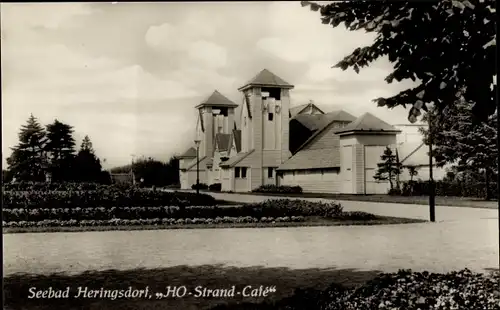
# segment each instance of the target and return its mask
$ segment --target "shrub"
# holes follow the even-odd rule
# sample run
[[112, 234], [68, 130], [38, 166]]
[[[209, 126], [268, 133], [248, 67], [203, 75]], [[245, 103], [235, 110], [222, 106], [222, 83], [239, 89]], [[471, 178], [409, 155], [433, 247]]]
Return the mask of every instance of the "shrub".
[[465, 269], [460, 271], [443, 274], [438, 274], [426, 272], [411, 272], [411, 270], [401, 270], [396, 273], [384, 273], [359, 287], [349, 288], [339, 284], [332, 284], [327, 289], [322, 291], [314, 289], [299, 289], [291, 296], [276, 302], [266, 302], [259, 304], [246, 303], [238, 305], [219, 305], [211, 309], [257, 309], [300, 310], [304, 309], [313, 310], [340, 310], [405, 309], [409, 310], [426, 309], [442, 310], [459, 309], [468, 310], [477, 309], [500, 310], [500, 303], [498, 285], [500, 279], [498, 271], [488, 275], [474, 273]]
[[208, 185], [204, 183], [202, 183], [196, 184], [196, 183], [191, 186], [191, 188], [194, 190], [198, 189], [201, 190], [206, 190], [208, 189]]
[[[452, 181], [439, 180], [435, 182], [435, 192], [437, 196], [460, 197], [470, 197], [481, 198], [485, 197], [485, 183], [479, 182], [474, 182], [470, 183], [466, 182]], [[410, 181], [406, 182], [403, 182], [402, 191], [402, 195], [407, 196], [426, 196], [430, 193], [428, 181]], [[492, 198], [498, 198], [498, 192], [495, 181], [489, 184]]]
[[299, 186], [285, 186], [267, 185], [263, 185], [253, 190], [252, 191], [252, 192], [263, 193], [290, 193], [299, 194], [303, 192], [301, 187]]
[[209, 190], [212, 191], [221, 191], [222, 188], [222, 184], [220, 183], [214, 183], [215, 184], [211, 184], [209, 187]]
[[393, 189], [389, 189], [388, 194], [388, 195], [392, 195], [397, 196], [401, 195], [402, 193], [401, 189], [397, 188], [391, 188]]
[[215, 197], [205, 194], [198, 194], [183, 192], [175, 192], [153, 191], [129, 187], [124, 189], [111, 185], [113, 186], [100, 186], [95, 190], [44, 191], [36, 190], [12, 191], [5, 191], [3, 194], [3, 209], [25, 208], [29, 209], [34, 208], [78, 208], [101, 207], [109, 208], [114, 207], [140, 206], [144, 207], [173, 205], [176, 206], [216, 205]]

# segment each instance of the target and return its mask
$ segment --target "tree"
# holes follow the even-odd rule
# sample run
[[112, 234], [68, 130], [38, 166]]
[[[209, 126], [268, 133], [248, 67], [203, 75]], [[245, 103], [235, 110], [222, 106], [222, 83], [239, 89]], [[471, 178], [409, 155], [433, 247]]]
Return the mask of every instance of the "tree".
[[49, 157], [50, 163], [49, 168], [52, 175], [52, 180], [57, 181], [70, 181], [74, 176], [73, 174], [75, 150], [75, 142], [72, 136], [73, 132], [73, 128], [69, 125], [60, 122], [56, 119], [52, 124], [47, 125], [47, 143], [45, 149]]
[[410, 182], [413, 182], [413, 178], [418, 175], [418, 172], [415, 166], [407, 166], [406, 169], [407, 167], [410, 177]]
[[393, 190], [394, 188], [394, 183], [393, 183], [396, 178], [401, 172], [401, 164], [397, 160], [396, 156], [393, 152], [390, 147], [386, 147], [381, 157], [382, 162], [378, 163], [378, 168], [374, 178], [379, 181], [389, 181], [390, 185], [390, 189]]
[[46, 177], [47, 159], [45, 151], [46, 137], [46, 133], [44, 129], [39, 123], [37, 119], [31, 114], [27, 122], [27, 124], [22, 126], [19, 135], [19, 144], [13, 148], [11, 148], [13, 152], [9, 158], [7, 158], [8, 170], [11, 171], [16, 180], [25, 181], [45, 181]]
[[97, 182], [101, 183], [104, 175], [102, 172], [102, 169], [99, 158], [95, 155], [93, 148], [92, 143], [89, 137], [85, 136], [83, 140], [79, 151], [75, 159], [75, 165], [76, 177], [78, 181], [83, 182]]
[[127, 165], [110, 169], [114, 173], [127, 173], [133, 170], [135, 179], [139, 180], [143, 179], [142, 186], [163, 186], [175, 184], [179, 184], [179, 162], [177, 158], [173, 157], [167, 162], [163, 162], [150, 157], [148, 158], [142, 157], [135, 161], [131, 167], [131, 165]]
[[[440, 112], [435, 109], [429, 110], [428, 114], [424, 115], [424, 120], [428, 122], [431, 119], [429, 128], [436, 128], [432, 130], [433, 152], [433, 156], [436, 160], [436, 164], [441, 167], [448, 163], [455, 164], [459, 172], [469, 170], [472, 174], [479, 172], [483, 174], [485, 183], [485, 198], [489, 200], [491, 196], [489, 184], [491, 179], [497, 172], [498, 163], [497, 130], [497, 114], [495, 113], [487, 118], [486, 122], [478, 122], [475, 118], [473, 112], [473, 104], [463, 101], [459, 101], [453, 106], [449, 107], [443, 111], [445, 117], [439, 118], [437, 116]], [[429, 144], [429, 129], [420, 129], [424, 136], [424, 143]]]
[[343, 23], [347, 29], [354, 31], [362, 29], [377, 34], [374, 42], [370, 45], [358, 48], [334, 66], [343, 70], [351, 68], [357, 72], [379, 58], [387, 56], [390, 62], [394, 64], [394, 71], [385, 78], [388, 83], [409, 79], [420, 82], [418, 86], [403, 91], [389, 98], [379, 98], [374, 100], [378, 105], [390, 107], [410, 105], [409, 120], [414, 123], [421, 114], [421, 109], [427, 111], [428, 103], [434, 103], [440, 112], [447, 106], [454, 105], [459, 97], [474, 103], [473, 114], [483, 121], [495, 112], [496, 85], [492, 85], [496, 71], [496, 15], [494, 1], [476, 0], [457, 1], [453, 0], [416, 2], [408, 1], [373, 1], [359, 0], [357, 1], [340, 1], [325, 5], [302, 1], [302, 6], [309, 6], [314, 11], [320, 11], [322, 23], [336, 27]]

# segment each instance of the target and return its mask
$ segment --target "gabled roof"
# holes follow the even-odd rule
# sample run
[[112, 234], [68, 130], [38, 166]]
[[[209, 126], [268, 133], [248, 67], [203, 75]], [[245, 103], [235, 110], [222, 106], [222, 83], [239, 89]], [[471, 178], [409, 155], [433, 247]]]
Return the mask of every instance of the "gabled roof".
[[[204, 155], [204, 157], [200, 158], [199, 161], [199, 170], [205, 170], [206, 168], [206, 164], [212, 159]], [[185, 169], [187, 170], [196, 169], [196, 167], [197, 159], [193, 160], [191, 164]]]
[[312, 116], [318, 119], [317, 123], [313, 124], [314, 131], [312, 135], [296, 150], [296, 154], [306, 146], [308, 145], [334, 122], [336, 121], [343, 122], [347, 122], [351, 121], [355, 119], [355, 117], [348, 113], [342, 110], [337, 110], [339, 111], [335, 111], [325, 114], [321, 115], [299, 115], [296, 117], [308, 116]]
[[253, 153], [254, 150], [250, 150], [249, 152], [238, 153], [236, 156], [232, 157], [220, 164], [220, 167], [233, 167], [236, 165], [252, 153]]
[[189, 149], [185, 151], [182, 155], [178, 156], [178, 158], [195, 158], [196, 156], [196, 149], [194, 147], [190, 147]]
[[316, 130], [325, 128], [329, 124], [334, 121], [351, 122], [355, 120], [356, 118], [350, 114], [342, 110], [334, 111], [324, 114], [300, 114], [294, 117], [294, 119], [301, 123], [305, 127], [312, 131], [316, 131]]
[[241, 150], [241, 130], [233, 130], [233, 135], [236, 148], [236, 151], [239, 153]]
[[237, 107], [238, 105], [233, 102], [219, 92], [219, 91], [215, 90], [209, 97], [204, 100], [198, 105], [194, 108], [198, 108], [206, 106], [221, 107]]
[[243, 90], [253, 86], [268, 87], [275, 87], [292, 89], [294, 86], [285, 81], [273, 73], [266, 69], [264, 69], [250, 80], [237, 90]]
[[398, 145], [397, 148], [400, 159], [400, 163], [404, 166], [429, 166], [429, 161], [428, 150], [424, 146], [426, 145], [422, 142], [405, 142]]
[[302, 112], [307, 108], [310, 107], [319, 110], [322, 114], [326, 114], [320, 108], [313, 103], [311, 102], [308, 103], [293, 107], [291, 107], [289, 111], [290, 113], [290, 117], [293, 118], [298, 115]]
[[308, 102], [307, 104], [303, 104], [298, 106], [292, 107], [291, 107], [289, 111], [290, 113], [290, 117], [292, 118], [299, 114], [305, 109], [309, 106]]
[[231, 145], [231, 134], [217, 133], [215, 137], [216, 148], [220, 151], [227, 151], [230, 149]]
[[338, 134], [346, 134], [354, 132], [379, 132], [400, 133], [401, 131], [397, 129], [393, 126], [387, 123], [370, 113], [365, 113], [354, 121], [345, 127], [340, 129], [335, 132]]
[[340, 154], [339, 147], [332, 147], [334, 148], [322, 149], [309, 149], [301, 150], [280, 166], [277, 170], [296, 170], [317, 169], [336, 168], [340, 167]]

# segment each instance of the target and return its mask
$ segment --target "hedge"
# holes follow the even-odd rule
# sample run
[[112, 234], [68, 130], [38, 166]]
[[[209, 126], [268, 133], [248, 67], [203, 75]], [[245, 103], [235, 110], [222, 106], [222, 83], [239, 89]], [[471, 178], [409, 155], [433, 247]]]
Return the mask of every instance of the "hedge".
[[213, 183], [215, 184], [211, 184], [209, 187], [209, 190], [212, 191], [221, 191], [222, 189], [222, 184], [220, 183]]
[[267, 185], [263, 185], [259, 187], [252, 190], [252, 192], [261, 193], [294, 193], [299, 194], [303, 192], [302, 188], [299, 186], [285, 186]]
[[196, 190], [198, 188], [200, 190], [208, 190], [209, 186], [207, 184], [203, 183], [196, 184], [196, 183], [191, 186], [191, 189]]
[[[439, 180], [435, 182], [435, 192], [437, 196], [462, 197], [467, 197], [484, 198], [486, 195], [485, 183], [477, 182], [473, 184], [467, 183], [451, 182]], [[401, 194], [405, 196], [425, 196], [429, 195], [429, 181], [408, 181], [402, 183]], [[491, 182], [489, 185], [491, 198], [498, 198], [497, 182]]]

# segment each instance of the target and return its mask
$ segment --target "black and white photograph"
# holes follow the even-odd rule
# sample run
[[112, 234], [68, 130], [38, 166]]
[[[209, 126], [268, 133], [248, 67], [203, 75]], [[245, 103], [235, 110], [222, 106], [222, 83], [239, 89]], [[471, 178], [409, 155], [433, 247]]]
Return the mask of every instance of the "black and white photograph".
[[496, 2], [492, 0], [451, 0], [431, 1], [348, 0], [342, 1], [316, 1], [0, 2], [1, 39], [3, 308], [11, 310], [178, 310], [253, 310], [500, 310], [500, 258], [498, 98], [497, 91]]

